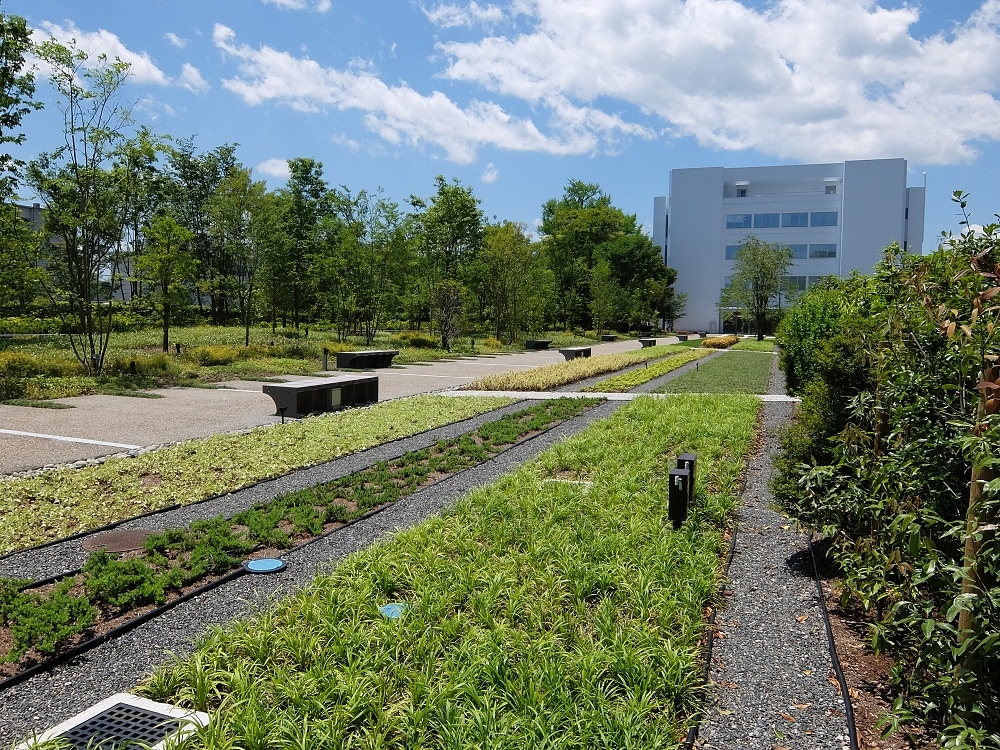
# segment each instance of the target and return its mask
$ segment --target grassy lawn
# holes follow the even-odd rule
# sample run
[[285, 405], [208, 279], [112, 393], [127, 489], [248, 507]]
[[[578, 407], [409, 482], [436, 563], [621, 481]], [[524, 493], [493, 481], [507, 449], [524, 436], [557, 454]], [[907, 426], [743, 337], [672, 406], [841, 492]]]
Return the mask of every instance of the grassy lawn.
[[656, 393], [739, 393], [766, 394], [773, 356], [758, 352], [750, 351], [741, 353], [727, 353], [699, 365], [697, 370], [686, 373], [656, 389]]
[[455, 398], [427, 395], [389, 402], [241, 433], [223, 434], [189, 441], [134, 457], [109, 459], [103, 464], [76, 469], [64, 468], [25, 478], [0, 479], [0, 554], [176, 504], [186, 504], [227, 492], [304, 467], [485, 412], [512, 402], [502, 398]]
[[[726, 520], [737, 499], [742, 460], [750, 445], [759, 404], [754, 397], [733, 395], [638, 400], [494, 484], [471, 493], [454, 510], [356, 554], [296, 594], [251, 619], [211, 632], [195, 654], [158, 671], [141, 689], [148, 697], [214, 712], [213, 722], [188, 743], [189, 747], [468, 748], [676, 748], [699, 702], [700, 641], [704, 632], [704, 612], [716, 596]], [[664, 517], [669, 469], [676, 454], [686, 450], [700, 455], [695, 507], [685, 526], [674, 533]], [[403, 605], [402, 617], [389, 620], [378, 608], [391, 602]]]

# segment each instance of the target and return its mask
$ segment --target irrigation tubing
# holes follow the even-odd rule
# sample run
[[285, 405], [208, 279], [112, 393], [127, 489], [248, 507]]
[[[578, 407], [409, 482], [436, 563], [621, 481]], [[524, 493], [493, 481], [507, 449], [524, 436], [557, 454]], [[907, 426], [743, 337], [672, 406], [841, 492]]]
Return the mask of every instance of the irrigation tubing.
[[817, 586], [818, 598], [827, 632], [829, 652], [834, 670], [839, 684], [845, 707], [845, 716], [848, 727], [850, 746], [851, 750], [859, 750], [854, 712], [849, 692], [849, 687], [840, 662], [836, 647], [829, 614], [825, 602], [825, 596], [822, 585], [813, 545], [813, 533], [809, 535], [809, 549], [813, 565], [814, 577]]
[[[241, 567], [225, 574], [214, 580], [188, 592], [110, 630], [106, 633], [84, 642], [64, 652], [0, 681], [0, 693], [25, 681], [36, 675], [45, 673], [92, 649], [121, 636], [149, 621], [163, 614], [175, 606], [238, 578], [247, 573], [246, 569]], [[326, 532], [315, 536], [289, 551], [296, 551], [371, 518], [387, 510], [400, 501], [396, 501], [373, 509]], [[25, 588], [32, 588], [80, 573], [71, 571], [39, 581], [29, 583]], [[508, 447], [488, 460], [493, 460], [512, 448], [529, 443], [547, 432], [547, 429]], [[480, 463], [450, 475], [448, 479], [455, 478], [484, 464]], [[558, 425], [552, 425], [551, 429]]]

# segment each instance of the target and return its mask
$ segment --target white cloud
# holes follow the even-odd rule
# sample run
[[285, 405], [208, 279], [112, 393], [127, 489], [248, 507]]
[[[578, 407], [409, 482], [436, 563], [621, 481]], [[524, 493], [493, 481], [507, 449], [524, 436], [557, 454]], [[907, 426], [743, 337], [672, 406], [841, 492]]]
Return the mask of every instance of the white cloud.
[[[118, 59], [129, 64], [129, 73], [132, 80], [144, 83], [151, 83], [159, 85], [168, 85], [170, 80], [155, 64], [148, 54], [134, 52], [126, 47], [115, 34], [103, 29], [93, 32], [82, 31], [71, 22], [65, 26], [47, 22], [42, 22], [40, 30], [36, 30], [33, 34], [34, 41], [42, 41], [49, 37], [65, 45], [75, 42], [76, 48], [94, 58], [99, 55], [105, 55], [109, 61]], [[46, 66], [42, 65], [42, 72], [47, 74]]]
[[273, 158], [264, 161], [258, 164], [254, 168], [255, 171], [268, 176], [277, 178], [286, 179], [290, 178], [290, 172], [287, 160], [277, 158]]
[[465, 6], [448, 3], [442, 3], [430, 8], [424, 7], [423, 11], [427, 18], [434, 24], [444, 28], [461, 27], [472, 27], [477, 25], [492, 26], [501, 22], [504, 17], [503, 10], [494, 5], [481, 6], [474, 1]]
[[353, 68], [345, 71], [324, 67], [312, 59], [298, 57], [264, 46], [256, 49], [237, 43], [232, 29], [217, 24], [213, 35], [216, 46], [239, 61], [239, 76], [222, 81], [224, 86], [252, 106], [274, 101], [303, 112], [318, 112], [328, 107], [361, 110], [368, 129], [392, 145], [419, 147], [430, 145], [443, 149], [450, 160], [463, 165], [474, 161], [479, 147], [489, 145], [509, 150], [546, 152], [556, 154], [580, 154], [594, 151], [603, 138], [648, 133], [616, 116], [585, 108], [576, 108], [562, 101], [553, 111], [553, 134], [546, 134], [529, 119], [517, 118], [494, 102], [474, 101], [462, 107], [440, 91], [424, 94], [405, 84], [390, 86], [366, 70]]
[[170, 44], [178, 49], [182, 49], [187, 46], [188, 40], [180, 37], [176, 34], [172, 32], [166, 32], [165, 37]]
[[[306, 10], [310, 8], [310, 3], [305, 0], [262, 0], [263, 3], [273, 5], [285, 10]], [[314, 0], [311, 8], [320, 13], [325, 13], [329, 11], [331, 7], [331, 0]]]
[[482, 172], [481, 177], [482, 182], [486, 184], [491, 184], [496, 182], [499, 178], [499, 171], [491, 161]]
[[660, 121], [675, 136], [692, 136], [704, 145], [726, 149], [754, 149], [780, 157], [819, 160], [903, 155], [928, 164], [973, 160], [976, 141], [1000, 139], [1000, 104], [996, 97], [1000, 75], [1000, 1], [988, 0], [965, 23], [927, 38], [915, 38], [910, 30], [920, 14], [916, 5], [886, 9], [869, 0], [778, 0], [761, 11], [735, 0], [590, 0], [587, 4], [552, 0], [519, 0], [516, 7], [531, 28], [514, 37], [486, 36], [475, 42], [442, 42], [438, 48], [450, 58], [444, 77], [481, 86], [497, 94], [551, 107], [562, 126], [598, 134], [603, 120], [611, 133], [632, 134], [621, 118], [594, 106], [632, 105]]
[[181, 75], [177, 78], [177, 83], [184, 88], [194, 93], [202, 93], [206, 92], [211, 88], [207, 81], [203, 78], [199, 70], [189, 63], [185, 63], [182, 67]]

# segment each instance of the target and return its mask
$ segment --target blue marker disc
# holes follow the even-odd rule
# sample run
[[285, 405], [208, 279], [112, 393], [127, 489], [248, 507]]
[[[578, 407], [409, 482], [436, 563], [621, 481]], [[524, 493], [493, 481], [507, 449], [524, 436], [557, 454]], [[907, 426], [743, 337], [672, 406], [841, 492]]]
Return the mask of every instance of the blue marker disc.
[[409, 609], [409, 605], [404, 603], [390, 603], [380, 607], [379, 610], [382, 615], [389, 619], [398, 619]]
[[284, 560], [273, 558], [262, 558], [248, 561], [243, 567], [247, 572], [260, 574], [267, 573], [274, 573], [283, 570], [287, 565]]

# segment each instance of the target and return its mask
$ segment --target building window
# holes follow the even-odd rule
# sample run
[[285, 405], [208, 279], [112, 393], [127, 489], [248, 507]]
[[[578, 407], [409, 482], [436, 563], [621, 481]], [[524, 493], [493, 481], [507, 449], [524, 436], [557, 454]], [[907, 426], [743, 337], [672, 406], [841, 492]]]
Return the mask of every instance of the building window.
[[752, 214], [730, 214], [726, 216], [726, 229], [744, 229], [752, 227]]
[[727, 245], [725, 248], [725, 260], [734, 260], [738, 251], [740, 250], [741, 245]]
[[812, 212], [810, 215], [810, 226], [814, 227], [837, 226], [838, 222], [838, 211], [822, 211], [820, 212]]
[[808, 280], [808, 276], [786, 276], [784, 279], [788, 288], [802, 292], [807, 288]]
[[779, 222], [780, 214], [776, 213], [759, 213], [753, 215], [753, 224], [754, 228], [774, 228], [780, 226]]
[[809, 245], [809, 258], [837, 258], [837, 247], [836, 243], [814, 243]]
[[793, 213], [783, 213], [781, 216], [781, 223], [782, 227], [804, 227], [808, 226], [809, 215], [808, 212], [795, 212]]
[[736, 196], [740, 198], [744, 198], [748, 196], [748, 191], [746, 187], [736, 187]]
[[804, 259], [808, 258], [808, 245], [804, 244], [791, 244], [786, 246], [792, 251], [792, 259]]
[[835, 195], [837, 192], [837, 186], [834, 184], [829, 184], [825, 186], [825, 194], [830, 195]]

